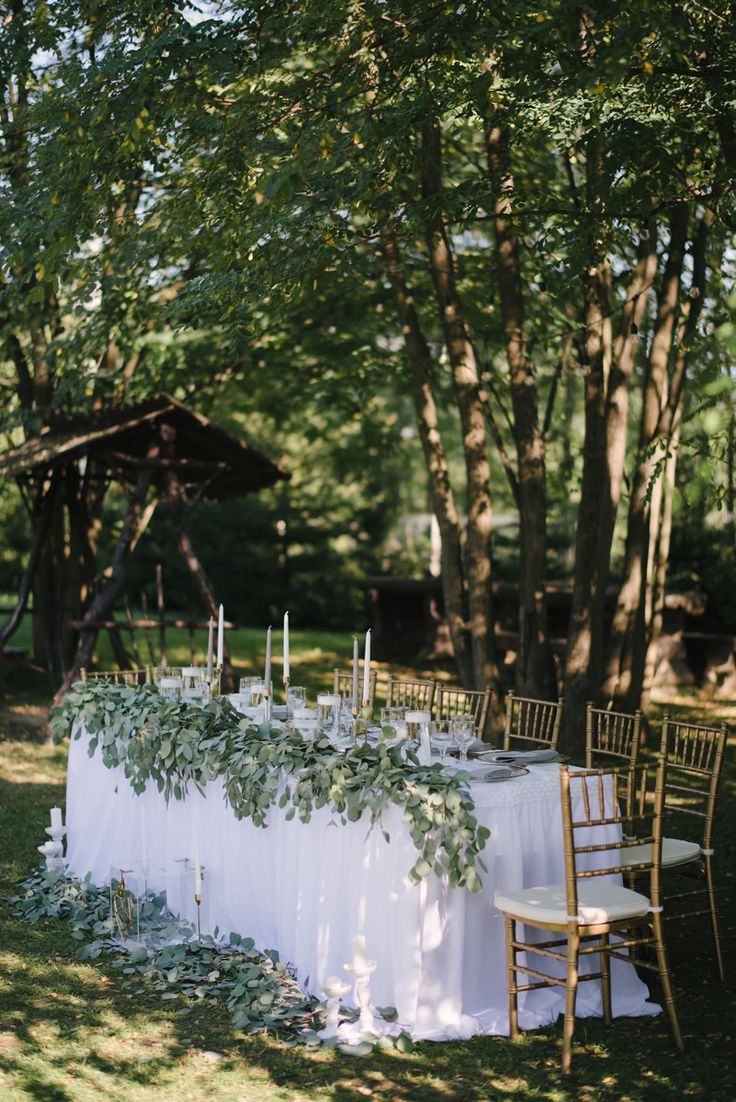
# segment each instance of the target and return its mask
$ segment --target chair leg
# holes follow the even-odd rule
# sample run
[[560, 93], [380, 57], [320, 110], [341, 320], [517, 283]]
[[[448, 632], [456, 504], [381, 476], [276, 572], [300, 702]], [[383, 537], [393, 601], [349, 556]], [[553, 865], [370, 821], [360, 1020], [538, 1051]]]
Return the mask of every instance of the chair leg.
[[679, 1023], [674, 996], [670, 980], [666, 950], [663, 932], [663, 924], [661, 915], [658, 911], [652, 915], [652, 929], [654, 937], [659, 974], [664, 996], [665, 1003], [675, 1044], [679, 1051], [684, 1051], [684, 1045]]
[[578, 964], [580, 937], [577, 928], [568, 934], [567, 954], [566, 996], [563, 1035], [562, 1070], [564, 1074], [570, 1071], [572, 1055], [572, 1042], [575, 1024], [575, 1012], [578, 977]]
[[610, 957], [607, 951], [610, 944], [610, 936], [608, 933], [601, 935], [601, 942], [602, 950], [600, 954], [601, 990], [604, 1023], [608, 1026], [612, 1024], [611, 998], [610, 963]]
[[515, 937], [515, 920], [509, 916], [505, 915], [505, 927], [507, 970], [508, 1005], [509, 1021], [509, 1032], [512, 1040], [517, 1040], [519, 1035], [518, 1022], [518, 994], [516, 988], [516, 951], [512, 944]]
[[710, 856], [705, 856], [704, 865], [713, 939], [717, 971], [722, 983], [725, 978], [725, 974], [722, 955], [718, 920], [712, 870], [712, 862]]

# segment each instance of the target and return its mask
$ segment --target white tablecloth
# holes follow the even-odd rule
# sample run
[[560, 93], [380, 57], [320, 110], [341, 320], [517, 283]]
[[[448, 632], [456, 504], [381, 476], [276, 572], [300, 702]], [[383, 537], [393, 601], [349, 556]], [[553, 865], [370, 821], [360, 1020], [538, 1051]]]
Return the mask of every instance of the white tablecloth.
[[[510, 890], [564, 881], [558, 766], [532, 766], [528, 775], [503, 784], [472, 784], [477, 819], [492, 831], [483, 855], [488, 867], [480, 894], [452, 888], [433, 875], [416, 886], [406, 876], [417, 855], [399, 808], [392, 808], [383, 821], [391, 842], [364, 820], [343, 824], [326, 809], [315, 812], [310, 824], [285, 820], [285, 812], [272, 808], [267, 829], [234, 817], [218, 780], [208, 783], [203, 797], [193, 786], [184, 800], [166, 802], [152, 784], [141, 797], [134, 795], [121, 769], [107, 770], [98, 754], [89, 757], [86, 737], [71, 742], [67, 786], [68, 860], [72, 874], [106, 884], [113, 868], [140, 868], [145, 831], [150, 886], [166, 887], [164, 870], [183, 868], [183, 859], [193, 857], [193, 831], [198, 830], [204, 874], [202, 932], [239, 933], [253, 938], [260, 949], [273, 948], [296, 965], [298, 977], [315, 994], [326, 975], [341, 974], [351, 955], [351, 939], [360, 932], [366, 936], [368, 955], [379, 963], [371, 981], [374, 1004], [397, 1007], [399, 1018], [415, 1039], [442, 1040], [508, 1032], [503, 918], [493, 905], [494, 890]], [[612, 961], [614, 1015], [645, 1015], [659, 1012], [632, 966]], [[553, 988], [521, 995], [520, 1025], [531, 1029], [552, 1021], [563, 1011], [563, 991]], [[599, 983], [591, 980], [578, 988], [577, 1014], [581, 1016], [601, 1014]], [[173, 901], [189, 919], [195, 917], [192, 891], [190, 885]], [[597, 957], [584, 961], [597, 971]]]

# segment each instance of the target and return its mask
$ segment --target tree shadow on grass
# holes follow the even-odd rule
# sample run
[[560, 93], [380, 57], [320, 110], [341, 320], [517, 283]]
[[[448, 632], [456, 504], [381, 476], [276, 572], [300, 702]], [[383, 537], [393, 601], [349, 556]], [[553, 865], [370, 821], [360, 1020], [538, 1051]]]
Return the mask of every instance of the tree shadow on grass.
[[[8, 915], [7, 896], [13, 892], [10, 884], [36, 863], [35, 846], [43, 837], [49, 806], [62, 798], [62, 758], [52, 756], [41, 765], [45, 783], [0, 781], [0, 835], [5, 841], [0, 854], [3, 876], [0, 931], [0, 1049], [4, 1068], [25, 1096], [44, 1102], [149, 1095], [162, 1102], [186, 1096], [191, 1083], [201, 1084], [202, 1093], [191, 1097], [260, 1099], [319, 1099], [328, 1102], [356, 1102], [369, 1096], [382, 1102], [479, 1102], [497, 1098], [514, 1102], [534, 1098], [547, 1102], [618, 1102], [623, 1099], [671, 1102], [678, 1096], [700, 1102], [732, 1102], [736, 1095], [732, 1023], [736, 1015], [733, 984], [719, 985], [712, 975], [708, 926], [699, 922], [670, 938], [672, 967], [688, 1049], [681, 1058], [673, 1048], [666, 1019], [616, 1020], [610, 1030], [594, 1019], [578, 1021], [572, 1075], [564, 1080], [559, 1070], [560, 1026], [528, 1034], [516, 1045], [503, 1038], [476, 1038], [468, 1042], [424, 1043], [412, 1054], [375, 1053], [361, 1059], [332, 1052], [287, 1047], [264, 1036], [246, 1037], [233, 1031], [229, 1016], [221, 1008], [175, 1002], [164, 1005], [154, 993], [134, 993], [123, 988], [123, 977], [104, 960], [82, 964], [74, 959], [75, 946], [66, 923], [47, 920], [34, 925]], [[728, 965], [734, 958], [734, 877], [724, 876], [721, 910]], [[28, 775], [32, 759], [19, 759], [19, 778]], [[729, 819], [724, 841], [733, 847], [734, 825]], [[218, 1063], [208, 1063], [207, 1051], [223, 1054]], [[12, 1035], [15, 1044], [2, 1045]]]

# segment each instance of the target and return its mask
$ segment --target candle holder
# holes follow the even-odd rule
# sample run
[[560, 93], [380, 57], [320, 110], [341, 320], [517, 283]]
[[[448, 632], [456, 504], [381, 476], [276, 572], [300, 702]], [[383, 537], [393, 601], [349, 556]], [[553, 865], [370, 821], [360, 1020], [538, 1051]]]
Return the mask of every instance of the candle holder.
[[271, 722], [272, 710], [272, 703], [270, 686], [265, 686], [263, 691], [264, 709], [264, 722], [268, 724]]
[[63, 839], [66, 833], [66, 827], [62, 825], [58, 827], [49, 826], [45, 828], [46, 833], [50, 836], [50, 840], [36, 848], [44, 856], [47, 870], [52, 871], [64, 871], [66, 864], [63, 854], [64, 850]]
[[355, 998], [360, 1011], [360, 1026], [363, 1032], [374, 1032], [374, 1017], [371, 1006], [370, 978], [377, 966], [377, 962], [366, 960], [362, 961], [354, 960], [352, 964], [347, 964], [343, 966], [346, 971], [354, 976], [355, 984]]
[[342, 997], [350, 990], [350, 984], [341, 980], [339, 976], [328, 976], [321, 985], [321, 989], [326, 997], [326, 1015], [325, 1026], [319, 1033], [326, 1038], [333, 1037], [338, 1034], [340, 1010]]
[[196, 915], [197, 938], [201, 938], [201, 922], [200, 917], [202, 897], [201, 893], [195, 893]]

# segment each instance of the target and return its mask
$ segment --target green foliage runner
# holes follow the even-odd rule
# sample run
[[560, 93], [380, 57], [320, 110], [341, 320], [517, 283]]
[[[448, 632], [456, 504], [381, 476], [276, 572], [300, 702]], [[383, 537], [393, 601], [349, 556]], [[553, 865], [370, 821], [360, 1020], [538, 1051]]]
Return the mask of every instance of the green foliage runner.
[[99, 752], [106, 767], [121, 766], [134, 791], [140, 795], [152, 780], [166, 799], [182, 799], [191, 783], [201, 791], [212, 778], [222, 777], [227, 801], [238, 819], [249, 817], [256, 826], [266, 826], [270, 807], [285, 809], [286, 818], [309, 822], [313, 810], [328, 806], [344, 821], [358, 821], [367, 811], [372, 824], [380, 824], [383, 813], [391, 804], [402, 807], [418, 856], [408, 875], [417, 883], [431, 872], [447, 875], [450, 885], [477, 891], [482, 887], [477, 867], [486, 870], [480, 855], [490, 832], [476, 821], [465, 774], [446, 775], [438, 765], [423, 768], [410, 752], [405, 760], [398, 746], [359, 744], [345, 752], [337, 750], [325, 736], [309, 741], [287, 726], [283, 729], [255, 724], [239, 715], [226, 698], [217, 698], [205, 707], [164, 699], [152, 687], [134, 688], [103, 683], [76, 685], [50, 719], [55, 738], [90, 736], [89, 753]]

